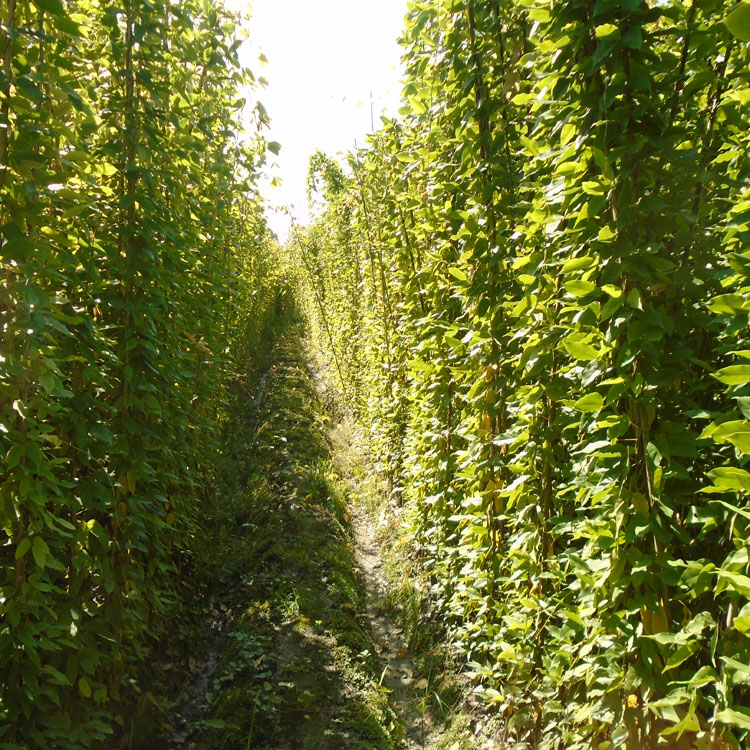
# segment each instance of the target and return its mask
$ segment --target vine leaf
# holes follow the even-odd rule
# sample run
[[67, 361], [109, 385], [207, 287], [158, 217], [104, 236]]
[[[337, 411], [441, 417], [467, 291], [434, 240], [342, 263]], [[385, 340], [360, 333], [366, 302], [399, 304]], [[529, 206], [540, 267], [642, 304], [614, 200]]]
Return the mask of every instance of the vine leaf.
[[750, 2], [744, 1], [738, 4], [728, 15], [725, 19], [725, 23], [730, 32], [737, 38], [743, 41], [750, 41]]

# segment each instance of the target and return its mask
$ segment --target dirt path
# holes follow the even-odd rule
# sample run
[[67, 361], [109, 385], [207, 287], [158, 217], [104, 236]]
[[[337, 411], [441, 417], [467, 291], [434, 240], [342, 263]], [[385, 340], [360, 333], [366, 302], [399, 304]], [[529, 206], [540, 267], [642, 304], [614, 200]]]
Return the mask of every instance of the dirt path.
[[365, 581], [367, 590], [366, 609], [377, 651], [384, 664], [382, 683], [389, 691], [389, 701], [404, 725], [403, 748], [427, 748], [431, 726], [430, 716], [427, 709], [425, 692], [427, 680], [418, 676], [414, 664], [408, 654], [408, 647], [402, 628], [395, 624], [388, 613], [387, 605], [388, 585], [380, 556], [380, 550], [369, 514], [362, 506], [352, 506], [351, 511], [351, 524], [356, 544], [355, 555]]
[[[427, 700], [428, 681], [419, 674], [408, 652], [408, 645], [403, 629], [395, 622], [389, 606], [389, 585], [381, 557], [380, 547], [370, 514], [364, 506], [361, 486], [354, 476], [357, 471], [362, 471], [364, 467], [351, 465], [353, 453], [351, 443], [353, 436], [351, 427], [333, 420], [328, 429], [328, 438], [332, 445], [338, 471], [348, 484], [348, 509], [350, 526], [354, 541], [354, 554], [365, 589], [365, 612], [375, 647], [381, 663], [380, 686], [386, 689], [389, 703], [399, 719], [399, 727], [393, 738], [394, 748], [413, 750], [427, 748], [433, 728]], [[325, 402], [331, 398], [326, 389], [324, 379], [316, 367], [315, 362], [308, 352], [308, 366], [321, 401]]]
[[339, 451], [345, 440], [356, 441], [335, 419], [330, 396], [300, 345], [299, 332], [291, 329], [277, 344], [270, 367], [257, 381], [252, 393], [240, 393], [226, 437], [226, 448], [216, 470], [216, 488], [203, 509], [199, 540], [194, 551], [194, 581], [170, 646], [151, 672], [170, 676], [171, 687], [162, 702], [171, 708], [159, 732], [143, 730], [130, 743], [129, 750], [417, 750], [460, 746], [443, 744], [426, 708], [431, 689], [410, 658], [406, 636], [397, 624], [372, 520], [360, 500], [367, 493], [352, 473], [363, 470], [357, 451]]
[[380, 639], [374, 641], [367, 612], [366, 574], [359, 572], [347, 506], [347, 491], [331, 451], [328, 434], [331, 421], [301, 349], [299, 331], [291, 329], [278, 340], [268, 372], [258, 380], [252, 393], [238, 393], [232, 420], [227, 426], [226, 447], [216, 469], [215, 490], [202, 509], [200, 532], [193, 562], [195, 581], [180, 622], [175, 624], [175, 639], [152, 673], [175, 676], [164, 702], [172, 707], [160, 733], [135, 732], [131, 750], [395, 750], [402, 747], [403, 728], [387, 697], [388, 675], [381, 683]]

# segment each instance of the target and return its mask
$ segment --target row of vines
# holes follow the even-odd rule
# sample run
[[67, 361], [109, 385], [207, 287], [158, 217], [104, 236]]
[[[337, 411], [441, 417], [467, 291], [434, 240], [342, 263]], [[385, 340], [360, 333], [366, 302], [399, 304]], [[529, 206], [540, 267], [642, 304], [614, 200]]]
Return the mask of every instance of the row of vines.
[[[2, 0], [0, 7], [0, 512], [5, 540], [0, 547], [0, 748], [89, 748], [118, 729], [120, 706], [137, 693], [137, 663], [159, 631], [160, 616], [174, 597], [177, 554], [196, 527], [195, 507], [221, 418], [222, 385], [231, 373], [230, 345], [243, 352], [273, 301], [272, 243], [263, 221], [254, 183], [267, 147], [262, 137], [241, 135], [242, 90], [255, 82], [237, 59], [241, 39], [235, 17], [208, 0], [126, 0], [119, 5], [93, 0]], [[258, 105], [248, 120], [261, 128], [267, 117]]]
[[483, 696], [521, 747], [745, 747], [750, 739], [750, 420], [750, 4], [723, 0], [498, 0], [413, 0], [403, 40], [407, 73], [402, 120], [390, 120], [342, 166], [320, 154], [311, 162], [310, 192], [322, 205], [315, 225], [295, 235], [292, 245], [304, 274], [307, 315], [347, 400], [370, 430], [374, 457], [416, 535], [415, 551]]

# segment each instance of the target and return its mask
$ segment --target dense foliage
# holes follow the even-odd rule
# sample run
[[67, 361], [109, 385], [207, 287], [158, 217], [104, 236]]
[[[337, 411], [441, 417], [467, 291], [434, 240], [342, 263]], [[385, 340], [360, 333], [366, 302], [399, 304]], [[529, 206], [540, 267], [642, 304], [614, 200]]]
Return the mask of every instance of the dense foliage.
[[305, 275], [307, 314], [351, 405], [371, 428], [375, 457], [414, 522], [418, 554], [484, 698], [506, 719], [509, 735], [525, 747], [742, 747], [750, 739], [750, 610], [749, 401], [750, 223], [750, 4], [721, 0], [682, 3], [675, 0], [510, 0], [494, 3], [420, 0], [411, 3], [404, 40], [407, 77], [402, 121], [389, 120], [343, 168], [320, 155], [311, 164], [311, 189], [325, 204], [319, 221], [293, 242]]
[[[128, 0], [119, 6], [92, 0], [3, 0], [0, 30], [0, 269], [0, 513], [6, 540], [0, 549], [0, 748], [89, 748], [116, 728], [118, 704], [136, 687], [134, 667], [173, 592], [174, 559], [195, 523], [195, 502], [212, 449], [230, 343], [240, 353], [273, 301], [272, 242], [263, 224], [253, 182], [267, 148], [261, 137], [243, 138], [237, 124], [244, 104], [239, 92], [253, 77], [239, 65], [236, 21], [226, 10], [202, 0]], [[253, 121], [262, 126], [266, 112], [258, 105]]]

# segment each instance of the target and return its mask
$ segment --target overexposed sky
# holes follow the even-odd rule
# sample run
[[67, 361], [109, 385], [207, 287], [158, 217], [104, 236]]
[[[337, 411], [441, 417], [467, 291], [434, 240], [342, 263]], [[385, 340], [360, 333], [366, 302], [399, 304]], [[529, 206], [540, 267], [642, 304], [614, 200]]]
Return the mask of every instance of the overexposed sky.
[[[380, 114], [396, 115], [399, 106], [402, 71], [400, 62], [401, 50], [397, 42], [407, 10], [407, 0], [250, 0], [250, 39], [242, 48], [243, 62], [258, 76], [266, 77], [270, 85], [258, 95], [273, 122], [267, 138], [281, 143], [281, 152], [275, 160], [279, 166], [270, 172], [283, 182], [280, 188], [264, 184], [263, 192], [271, 207], [267, 212], [269, 223], [283, 242], [288, 233], [288, 219], [273, 207], [294, 204], [293, 212], [299, 223], [307, 222], [306, 178], [309, 158], [317, 148], [331, 155], [351, 149], [356, 141], [362, 146], [365, 135], [371, 131], [371, 100], [375, 130], [379, 127]], [[269, 59], [262, 68], [256, 60], [261, 52]]]

